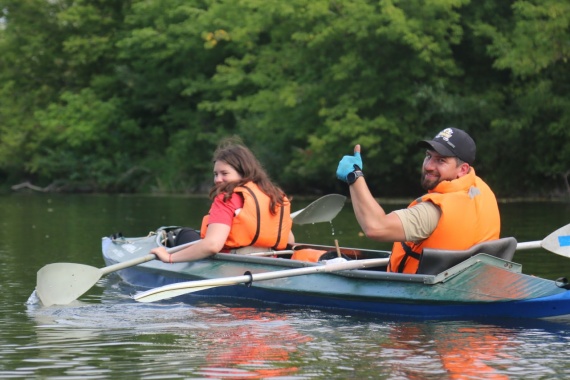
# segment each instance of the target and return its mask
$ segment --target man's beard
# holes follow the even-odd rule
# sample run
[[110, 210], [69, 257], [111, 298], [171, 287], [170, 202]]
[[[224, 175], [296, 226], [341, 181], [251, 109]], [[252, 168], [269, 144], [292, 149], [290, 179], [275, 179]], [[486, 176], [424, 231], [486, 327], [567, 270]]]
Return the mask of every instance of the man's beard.
[[438, 177], [434, 179], [430, 180], [426, 179], [426, 172], [422, 171], [420, 182], [423, 189], [427, 191], [432, 190], [441, 182], [441, 177]]

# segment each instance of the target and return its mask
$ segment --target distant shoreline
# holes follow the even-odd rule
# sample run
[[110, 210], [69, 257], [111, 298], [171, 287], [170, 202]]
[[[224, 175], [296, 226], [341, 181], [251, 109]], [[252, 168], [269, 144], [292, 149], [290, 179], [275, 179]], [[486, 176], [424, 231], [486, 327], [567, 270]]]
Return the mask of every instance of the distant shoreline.
[[[12, 194], [31, 195], [42, 195], [59, 196], [74, 195], [97, 196], [118, 196], [161, 197], [199, 198], [208, 197], [208, 193], [99, 193], [63, 192], [39, 191], [36, 189], [25, 186], [8, 192], [0, 192], [0, 196]], [[544, 196], [540, 197], [536, 196], [497, 198], [499, 204], [513, 203], [548, 202], [570, 203], [570, 195], [568, 196], [552, 196], [548, 197]], [[395, 198], [375, 197], [376, 201], [381, 204], [408, 204], [415, 199], [415, 197]], [[316, 199], [327, 194], [319, 194], [306, 195], [294, 194], [289, 198], [310, 201]], [[347, 203], [350, 203], [350, 199], [347, 195]]]

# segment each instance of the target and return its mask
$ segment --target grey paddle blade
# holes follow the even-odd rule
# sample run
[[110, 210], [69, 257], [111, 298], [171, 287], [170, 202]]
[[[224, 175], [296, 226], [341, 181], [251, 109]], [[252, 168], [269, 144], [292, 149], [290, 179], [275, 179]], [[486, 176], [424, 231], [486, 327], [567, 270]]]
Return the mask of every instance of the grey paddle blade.
[[53, 263], [45, 266], [37, 272], [37, 284], [36, 289], [38, 297], [45, 306], [55, 305], [64, 305], [69, 303], [76, 299], [91, 288], [101, 277], [102, 273], [99, 269], [88, 265], [69, 263]]
[[335, 218], [338, 213], [340, 212], [344, 205], [346, 198], [345, 196], [338, 194], [329, 194], [318, 199], [310, 204], [306, 208], [291, 214], [295, 224], [300, 224], [298, 225], [317, 223], [330, 221]]

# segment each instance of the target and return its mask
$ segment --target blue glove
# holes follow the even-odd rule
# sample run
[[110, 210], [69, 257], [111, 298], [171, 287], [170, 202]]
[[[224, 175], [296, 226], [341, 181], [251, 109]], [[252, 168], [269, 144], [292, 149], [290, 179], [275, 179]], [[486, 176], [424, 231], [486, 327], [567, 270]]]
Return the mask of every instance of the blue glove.
[[336, 174], [338, 179], [347, 183], [348, 183], [347, 179], [347, 175], [355, 170], [363, 170], [363, 165], [360, 153], [360, 151], [355, 151], [353, 155], [347, 155], [342, 158], [337, 168]]

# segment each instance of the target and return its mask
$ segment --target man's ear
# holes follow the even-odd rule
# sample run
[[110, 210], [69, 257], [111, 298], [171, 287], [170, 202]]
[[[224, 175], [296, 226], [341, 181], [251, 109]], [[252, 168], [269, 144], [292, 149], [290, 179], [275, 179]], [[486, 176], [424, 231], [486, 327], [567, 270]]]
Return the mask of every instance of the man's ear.
[[458, 177], [461, 177], [468, 174], [470, 171], [471, 170], [471, 166], [470, 165], [466, 163], [462, 163], [460, 167], [460, 170], [458, 174]]

